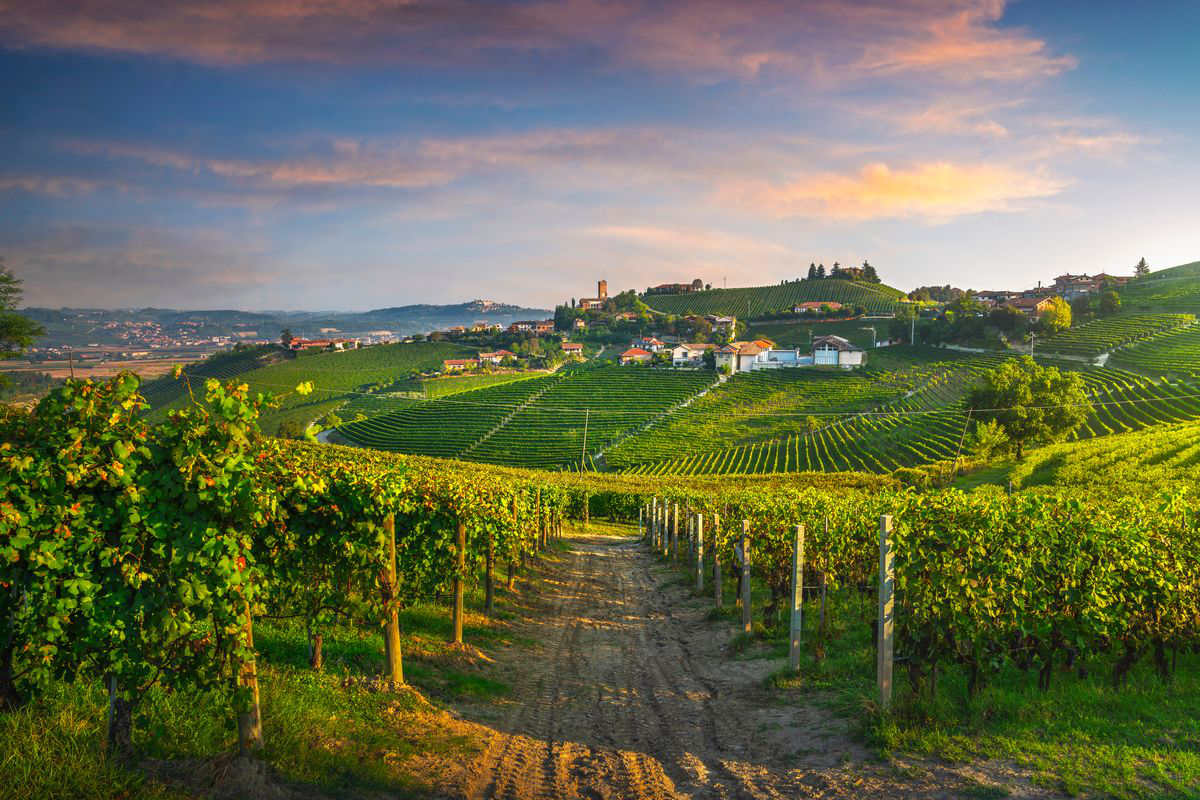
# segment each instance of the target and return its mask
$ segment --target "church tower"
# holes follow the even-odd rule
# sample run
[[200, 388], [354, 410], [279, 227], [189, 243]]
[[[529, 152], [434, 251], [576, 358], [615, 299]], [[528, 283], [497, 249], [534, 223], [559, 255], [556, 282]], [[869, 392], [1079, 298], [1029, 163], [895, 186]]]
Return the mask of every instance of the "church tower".
[[607, 280], [599, 280], [597, 285], [598, 289], [598, 297], [600, 300], [604, 300], [608, 298], [607, 285]]

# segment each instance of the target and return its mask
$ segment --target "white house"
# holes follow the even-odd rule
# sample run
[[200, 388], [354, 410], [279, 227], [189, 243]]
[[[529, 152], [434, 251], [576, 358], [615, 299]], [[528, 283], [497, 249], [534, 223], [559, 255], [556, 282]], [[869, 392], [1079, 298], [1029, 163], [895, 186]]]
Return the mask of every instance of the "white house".
[[812, 358], [815, 365], [820, 366], [839, 366], [846, 369], [861, 366], [865, 363], [865, 352], [842, 337], [831, 335], [814, 337], [812, 344], [813, 350]]
[[716, 346], [710, 343], [698, 344], [684, 343], [671, 348], [673, 366], [700, 366], [703, 362], [704, 352], [714, 350]]
[[666, 346], [664, 342], [654, 337], [645, 337], [635, 344], [635, 347], [646, 350], [652, 353], [657, 353], [662, 351]]

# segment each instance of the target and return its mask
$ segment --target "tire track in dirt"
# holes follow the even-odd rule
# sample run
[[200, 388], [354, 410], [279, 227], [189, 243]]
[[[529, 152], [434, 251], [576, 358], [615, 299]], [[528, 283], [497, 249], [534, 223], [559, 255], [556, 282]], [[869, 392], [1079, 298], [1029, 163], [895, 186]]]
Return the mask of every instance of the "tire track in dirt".
[[[900, 776], [894, 768], [875, 759], [848, 735], [846, 723], [816, 705], [782, 705], [764, 689], [765, 677], [779, 665], [770, 659], [735, 660], [725, 650], [731, 633], [705, 620], [708, 603], [694, 598], [673, 572], [632, 539], [576, 536], [561, 560], [544, 562], [542, 586], [526, 631], [538, 641], [536, 649], [497, 654], [517, 701], [498, 725], [455, 796], [474, 799], [537, 800], [541, 798], [671, 800], [678, 798], [849, 798], [854, 797], [951, 798], [979, 786], [947, 768], [924, 769], [924, 777]], [[1022, 784], [1012, 797], [1047, 796]]]

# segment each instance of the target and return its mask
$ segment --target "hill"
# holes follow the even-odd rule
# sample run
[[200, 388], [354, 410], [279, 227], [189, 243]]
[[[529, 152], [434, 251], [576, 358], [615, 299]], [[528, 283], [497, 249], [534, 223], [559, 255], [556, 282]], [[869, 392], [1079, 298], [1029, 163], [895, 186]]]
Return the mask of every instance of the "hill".
[[1119, 290], [1123, 309], [1128, 311], [1185, 313], [1200, 314], [1200, 260], [1174, 267], [1156, 271], [1142, 278], [1135, 279]]
[[895, 308], [896, 301], [905, 295], [902, 291], [885, 285], [832, 279], [805, 280], [770, 286], [711, 290], [675, 295], [648, 295], [642, 298], [649, 307], [660, 312], [679, 315], [692, 314], [708, 314], [736, 316], [742, 320], [790, 312], [794, 305], [804, 302], [837, 302], [847, 306], [862, 305], [870, 312], [891, 313]]

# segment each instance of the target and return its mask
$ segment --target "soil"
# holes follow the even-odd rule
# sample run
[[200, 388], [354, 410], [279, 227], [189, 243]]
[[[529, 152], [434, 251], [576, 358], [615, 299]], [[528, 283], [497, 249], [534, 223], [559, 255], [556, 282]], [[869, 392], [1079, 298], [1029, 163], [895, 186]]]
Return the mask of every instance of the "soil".
[[963, 765], [880, 759], [852, 734], [850, 724], [810, 696], [788, 697], [767, 688], [767, 677], [783, 665], [777, 658], [736, 659], [727, 647], [734, 634], [732, 623], [707, 621], [709, 602], [696, 596], [638, 542], [629, 538], [573, 537], [571, 551], [544, 563], [536, 600], [520, 632], [538, 644], [497, 652], [494, 668], [513, 687], [511, 703], [458, 707], [455, 723], [473, 728], [485, 744], [481, 757], [439, 780], [444, 795], [459, 798], [764, 798], [953, 798], [966, 796], [1051, 797], [1051, 793], [1030, 783], [1028, 774], [1009, 763], [978, 763]]

